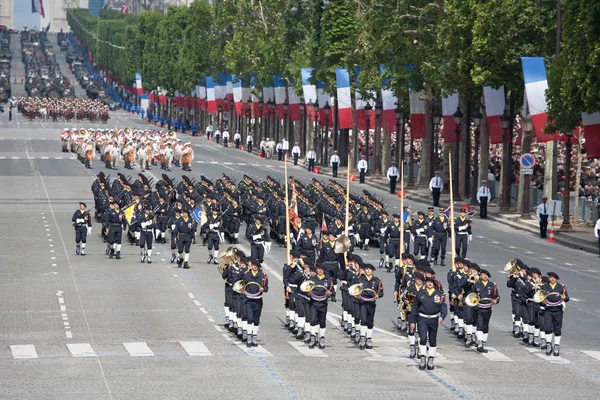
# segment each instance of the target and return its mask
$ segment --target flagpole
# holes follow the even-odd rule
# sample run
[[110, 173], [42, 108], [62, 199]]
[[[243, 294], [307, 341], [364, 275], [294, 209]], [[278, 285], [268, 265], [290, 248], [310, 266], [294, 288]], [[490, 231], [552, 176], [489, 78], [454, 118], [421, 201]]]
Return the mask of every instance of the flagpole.
[[289, 209], [288, 178], [287, 163], [288, 165], [287, 152], [284, 157], [284, 168], [285, 190], [285, 198], [286, 220], [286, 246], [287, 254], [286, 259], [288, 265], [291, 264], [290, 251], [291, 251], [290, 246], [290, 224]]
[[[348, 153], [347, 172], [346, 193], [345, 216], [345, 235], [348, 239], [349, 227], [349, 211], [350, 189], [350, 173], [351, 159], [351, 155], [349, 151]], [[344, 265], [347, 265], [347, 258], [348, 250], [344, 254]]]
[[400, 233], [400, 261], [399, 266], [402, 267], [402, 255], [404, 252], [404, 217], [403, 219], [404, 213], [404, 166], [402, 161], [401, 166], [401, 182], [400, 189], [401, 187], [400, 206], [400, 228], [401, 226]]
[[452, 272], [456, 272], [455, 259], [456, 254], [455, 243], [454, 214], [453, 189], [452, 178], [453, 180], [452, 167], [452, 157], [451, 153], [448, 153], [449, 171], [449, 181], [450, 197], [450, 216], [451, 238], [452, 242], [451, 249], [451, 257], [452, 255], [451, 266]]

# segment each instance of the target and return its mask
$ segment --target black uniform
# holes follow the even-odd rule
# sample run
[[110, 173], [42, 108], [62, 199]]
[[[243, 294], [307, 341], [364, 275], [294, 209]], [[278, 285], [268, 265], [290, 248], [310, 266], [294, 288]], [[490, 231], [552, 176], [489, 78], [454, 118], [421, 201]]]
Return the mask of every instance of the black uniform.
[[500, 300], [496, 284], [490, 281], [485, 282], [479, 280], [471, 286], [471, 293], [477, 293], [480, 297], [480, 303], [475, 307], [477, 330], [477, 339], [478, 351], [486, 352], [486, 347], [487, 337], [489, 330], [489, 322], [491, 318], [493, 301], [499, 302]]
[[251, 224], [248, 229], [246, 235], [251, 244], [251, 257], [257, 260], [262, 263], [264, 260], [264, 249], [263, 242], [269, 242], [270, 240], [265, 227], [261, 224]]
[[425, 369], [425, 355], [427, 342], [429, 342], [429, 352], [428, 369], [433, 369], [433, 358], [435, 355], [437, 344], [437, 335], [439, 324], [439, 318], [445, 319], [447, 312], [447, 307], [445, 295], [441, 292], [434, 288], [431, 289], [423, 288], [417, 294], [411, 310], [411, 319], [417, 321], [419, 336], [419, 352], [421, 359], [420, 369]]
[[183, 216], [177, 220], [175, 224], [175, 228], [173, 232], [177, 239], [177, 246], [179, 255], [178, 266], [181, 266], [182, 262], [184, 263], [184, 268], [189, 268], [188, 263], [191, 243], [196, 230], [196, 222], [190, 217]]
[[427, 243], [428, 235], [427, 237], [428, 227], [427, 220], [418, 218], [414, 220], [411, 229], [411, 231], [414, 236], [414, 254], [418, 255], [420, 250], [421, 256], [427, 256]]
[[[556, 282], [554, 286], [549, 282], [541, 286], [541, 290], [545, 291], [549, 294], [545, 301], [544, 322], [544, 327], [547, 339], [549, 335], [554, 334], [556, 342], [556, 337], [561, 337], [562, 333], [563, 307], [562, 303], [570, 301], [567, 291], [566, 286], [558, 282]], [[561, 295], [565, 295], [565, 299], [561, 299]], [[550, 340], [548, 340], [548, 344], [550, 344]]]
[[138, 219], [138, 222], [140, 226], [140, 238], [139, 242], [141, 251], [142, 259], [142, 263], [144, 260], [144, 249], [147, 244], [148, 252], [148, 263], [151, 263], [151, 251], [153, 246], [154, 230], [154, 218], [151, 212], [143, 212]]
[[447, 218], [445, 216], [441, 217], [438, 217], [434, 219], [430, 226], [430, 233], [433, 240], [433, 247], [431, 255], [432, 262], [437, 263], [438, 255], [440, 256], [442, 265], [444, 265], [444, 261], [446, 254], [446, 247], [448, 236], [450, 229]]
[[456, 241], [455, 246], [456, 254], [462, 258], [466, 258], [469, 237], [471, 236], [472, 232], [469, 218], [460, 216], [455, 219], [454, 225], [455, 227], [455, 237]]
[[91, 228], [92, 224], [91, 221], [91, 217], [89, 211], [85, 210], [78, 209], [72, 216], [72, 221], [74, 224], [76, 236], [76, 253], [80, 255], [80, 247], [82, 248], [81, 253], [83, 255], [85, 255], [85, 246], [87, 239], [88, 228]]

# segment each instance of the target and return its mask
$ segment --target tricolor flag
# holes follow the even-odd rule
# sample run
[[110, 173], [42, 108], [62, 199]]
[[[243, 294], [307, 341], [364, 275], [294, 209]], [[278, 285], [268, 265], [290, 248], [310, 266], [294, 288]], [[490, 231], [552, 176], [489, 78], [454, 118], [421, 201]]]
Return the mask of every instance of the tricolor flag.
[[582, 121], [584, 129], [585, 144], [587, 157], [588, 159], [595, 158], [600, 158], [600, 112], [596, 112], [592, 114], [582, 113]]
[[195, 93], [197, 97], [197, 107], [202, 110], [206, 109], [206, 87], [201, 85], [196, 85], [196, 91]]
[[128, 14], [128, 8], [127, 4], [123, 3], [120, 9], [120, 11], [124, 14]]
[[206, 94], [208, 106], [208, 111], [209, 113], [213, 113], [217, 112], [217, 108], [215, 96], [216, 96], [213, 78], [209, 76], [206, 76]]
[[425, 106], [424, 101], [420, 100], [421, 97], [424, 96], [424, 91], [416, 92], [410, 89], [409, 93], [410, 113], [410, 117], [411, 137], [415, 139], [421, 138], [422, 139], [426, 137], [425, 122]]
[[[319, 109], [319, 118], [321, 126], [326, 126], [326, 121], [324, 109], [325, 105], [328, 104], [331, 106], [331, 99], [328, 93], [325, 92], [325, 85], [323, 81], [319, 80], [317, 83], [317, 94]], [[328, 119], [328, 125], [331, 126], [333, 121], [331, 110]]]
[[302, 68], [301, 71], [302, 79], [303, 93], [305, 104], [308, 105], [315, 102], [317, 100], [316, 87], [315, 85], [310, 84], [309, 80], [312, 76], [312, 68]]
[[[391, 88], [389, 88], [390, 82], [390, 78], [385, 78], [382, 85], [381, 95], [382, 97], [382, 126], [386, 132], [390, 132], [395, 131], [396, 127], [396, 123], [395, 110], [396, 109], [398, 100], [394, 94]], [[383, 74], [386, 72], [385, 68], [380, 64], [380, 73]]]
[[135, 73], [136, 84], [137, 94], [139, 97], [142, 93], [142, 82], [141, 73]]
[[234, 102], [237, 115], [242, 115], [242, 107], [247, 99], [243, 98], [243, 79], [239, 78], [239, 79], [233, 75], [234, 80], [232, 89]]
[[294, 81], [290, 79], [290, 84], [287, 89], [288, 89], [288, 95], [289, 111], [288, 116], [290, 120], [295, 121], [300, 121], [300, 102], [301, 102], [300, 98], [296, 93], [294, 89]]
[[284, 118], [284, 114], [283, 105], [286, 99], [286, 94], [285, 81], [281, 74], [273, 75], [274, 87], [274, 92], [277, 114], [277, 119], [281, 120]]
[[131, 225], [132, 220], [133, 220], [135, 209], [136, 204], [134, 203], [132, 203], [126, 207], [123, 211], [124, 216], [128, 224]]
[[489, 86], [484, 86], [483, 91], [488, 128], [490, 137], [490, 144], [498, 144], [503, 142], [502, 136], [503, 132], [501, 122], [501, 116], [503, 115], [505, 107], [505, 96], [504, 85], [497, 89], [494, 89]]
[[[229, 106], [233, 97], [233, 75], [231, 74], [225, 74], [226, 84], [226, 101], [227, 99], [226, 105], [223, 109], [229, 110]], [[242, 99], [244, 102], [247, 97]]]
[[[273, 86], [263, 86], [263, 101], [265, 106], [263, 108], [263, 117], [269, 117], [267, 104], [275, 100], [274, 94], [274, 90]], [[273, 114], [270, 115], [273, 116]]]
[[219, 73], [218, 83], [215, 83], [215, 100], [218, 108], [219, 104], [222, 108], [222, 110], [225, 110], [224, 104], [227, 97], [227, 84], [228, 74], [223, 73]]
[[33, 0], [31, 1], [32, 5], [32, 13], [39, 13], [43, 19], [44, 17], [45, 19], [45, 14], [42, 0]]
[[456, 127], [453, 115], [456, 111], [459, 105], [459, 93], [455, 93], [448, 96], [442, 98], [442, 106], [443, 126], [442, 135], [441, 135], [445, 142], [456, 142]]
[[338, 116], [339, 129], [353, 128], [353, 119], [350, 84], [349, 74], [346, 68], [337, 68], [336, 71], [337, 96]]
[[525, 85], [525, 89], [535, 136], [538, 142], [545, 142], [559, 139], [558, 133], [547, 135], [543, 132], [546, 125], [548, 115], [547, 112], [547, 105], [545, 93], [548, 88], [544, 59], [541, 57], [521, 57]]
[[[359, 130], [367, 130], [365, 108], [369, 103], [371, 107], [374, 110], [375, 104], [374, 100], [364, 100], [360, 92], [356, 89], [355, 96], [355, 105], [357, 117], [358, 127]], [[354, 67], [355, 77], [355, 83], [357, 88], [361, 88], [360, 87], [359, 77], [360, 69], [359, 65]], [[375, 120], [374, 116], [370, 116], [369, 119], [369, 129], [373, 129]], [[370, 98], [375, 98], [375, 93], [369, 91], [371, 94]], [[372, 115], [375, 113], [372, 110]]]

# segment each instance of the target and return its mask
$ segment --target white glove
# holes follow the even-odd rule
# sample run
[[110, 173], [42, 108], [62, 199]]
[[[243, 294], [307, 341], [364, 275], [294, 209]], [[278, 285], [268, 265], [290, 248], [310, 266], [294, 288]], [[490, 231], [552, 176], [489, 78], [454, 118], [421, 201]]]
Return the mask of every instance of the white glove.
[[383, 235], [385, 234], [386, 228], [380, 228], [380, 232], [382, 236]]
[[414, 242], [414, 236], [411, 232], [410, 237], [411, 242]]
[[459, 226], [458, 229], [459, 231], [463, 231], [467, 229], [468, 227], [465, 225], [461, 226]]
[[92, 227], [88, 227], [87, 230], [87, 234], [90, 235], [91, 235], [92, 229]]
[[214, 229], [218, 228], [219, 224], [217, 223], [213, 223], [215, 224], [209, 224], [209, 228], [212, 229]]
[[86, 221], [83, 219], [78, 219], [77, 218], [76, 223], [83, 223]]
[[433, 238], [429, 238], [428, 241], [431, 246], [433, 245]]
[[468, 242], [470, 243], [472, 240], [472, 234], [468, 235]]
[[175, 226], [177, 225], [173, 224], [171, 226], [172, 231], [175, 230]]
[[262, 237], [262, 235], [258, 234], [257, 235], [253, 235], [252, 237], [254, 241], [255, 240], [256, 241], [261, 239]]

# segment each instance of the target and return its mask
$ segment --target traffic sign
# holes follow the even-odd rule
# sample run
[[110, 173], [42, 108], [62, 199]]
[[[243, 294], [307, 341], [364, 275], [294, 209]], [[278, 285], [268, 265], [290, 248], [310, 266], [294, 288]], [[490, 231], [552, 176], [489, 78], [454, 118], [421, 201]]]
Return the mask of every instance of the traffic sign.
[[535, 164], [535, 157], [530, 153], [524, 153], [520, 158], [520, 164], [522, 169], [532, 169]]
[[533, 175], [533, 169], [529, 168], [521, 168], [521, 174], [524, 175]]
[[228, 112], [223, 112], [223, 119], [228, 120], [229, 114]]

